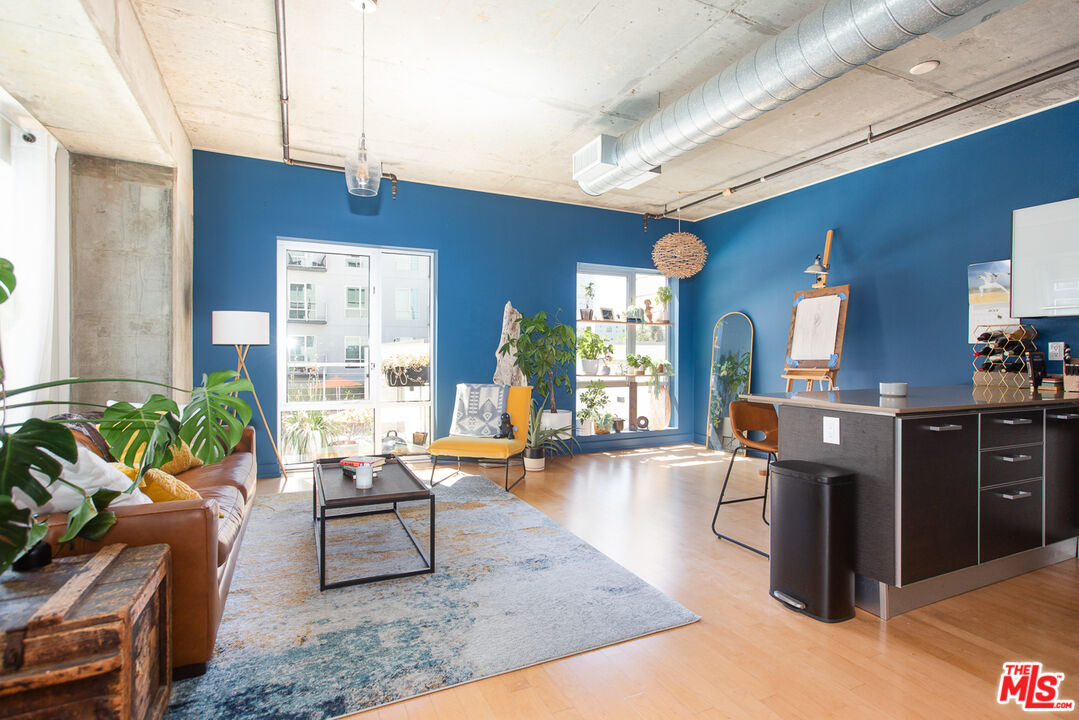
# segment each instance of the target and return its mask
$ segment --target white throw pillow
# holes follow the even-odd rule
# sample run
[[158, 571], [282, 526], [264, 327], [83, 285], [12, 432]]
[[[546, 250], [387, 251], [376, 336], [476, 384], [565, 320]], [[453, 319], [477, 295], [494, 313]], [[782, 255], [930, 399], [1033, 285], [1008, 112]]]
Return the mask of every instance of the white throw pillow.
[[[129, 495], [123, 493], [131, 484], [132, 480], [85, 446], [79, 444], [77, 462], [73, 464], [59, 458], [62, 467], [61, 478], [83, 489], [88, 496], [101, 489], [117, 490], [122, 493], [110, 503], [109, 508], [152, 503], [151, 499], [136, 487]], [[52, 499], [43, 506], [36, 506], [30, 498], [18, 488], [13, 488], [12, 495], [13, 502], [20, 508], [29, 508], [36, 514], [65, 513], [77, 508], [84, 498], [81, 492], [59, 480], [48, 487], [52, 495]], [[30, 471], [43, 486], [47, 484], [47, 476], [36, 471]]]

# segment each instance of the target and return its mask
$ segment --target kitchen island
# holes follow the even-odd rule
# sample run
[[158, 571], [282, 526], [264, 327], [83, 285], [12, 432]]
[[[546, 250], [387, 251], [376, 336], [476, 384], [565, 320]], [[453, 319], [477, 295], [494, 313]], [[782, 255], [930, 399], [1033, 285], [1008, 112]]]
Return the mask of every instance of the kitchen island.
[[881, 397], [876, 390], [844, 390], [745, 395], [745, 399], [779, 406], [779, 459], [819, 462], [853, 472], [856, 478], [855, 558], [856, 605], [885, 619], [929, 603], [1076, 556], [1079, 531], [1079, 394], [1041, 395], [1025, 390], [961, 386], [911, 388], [907, 397]]

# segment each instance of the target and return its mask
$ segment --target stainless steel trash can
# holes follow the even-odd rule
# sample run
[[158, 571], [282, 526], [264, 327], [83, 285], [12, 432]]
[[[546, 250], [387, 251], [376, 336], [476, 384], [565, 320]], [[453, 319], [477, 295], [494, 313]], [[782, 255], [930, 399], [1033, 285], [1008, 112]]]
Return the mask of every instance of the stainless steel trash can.
[[847, 471], [808, 461], [782, 460], [771, 464], [772, 501], [770, 531], [770, 595], [791, 609], [823, 622], [840, 622], [854, 617], [854, 476]]

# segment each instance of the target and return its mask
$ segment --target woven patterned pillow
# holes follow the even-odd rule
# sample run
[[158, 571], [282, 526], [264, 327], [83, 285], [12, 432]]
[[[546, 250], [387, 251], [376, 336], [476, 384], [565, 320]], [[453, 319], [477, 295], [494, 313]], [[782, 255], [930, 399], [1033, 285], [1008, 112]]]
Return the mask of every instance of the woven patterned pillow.
[[496, 437], [499, 433], [501, 415], [506, 412], [509, 385], [471, 384], [462, 383], [457, 385], [454, 414], [450, 432], [453, 435], [476, 437]]

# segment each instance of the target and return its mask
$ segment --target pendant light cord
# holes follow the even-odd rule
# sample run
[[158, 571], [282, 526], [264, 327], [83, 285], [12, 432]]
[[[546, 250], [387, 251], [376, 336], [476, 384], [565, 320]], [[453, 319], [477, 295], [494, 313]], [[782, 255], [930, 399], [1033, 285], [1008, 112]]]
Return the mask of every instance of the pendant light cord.
[[362, 56], [361, 67], [361, 137], [365, 136], [366, 85], [366, 76], [365, 72], [366, 68], [366, 17], [367, 11], [365, 2], [361, 11], [361, 52]]

